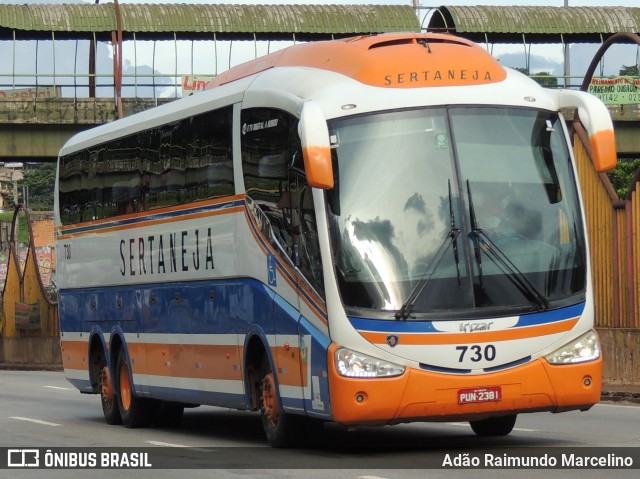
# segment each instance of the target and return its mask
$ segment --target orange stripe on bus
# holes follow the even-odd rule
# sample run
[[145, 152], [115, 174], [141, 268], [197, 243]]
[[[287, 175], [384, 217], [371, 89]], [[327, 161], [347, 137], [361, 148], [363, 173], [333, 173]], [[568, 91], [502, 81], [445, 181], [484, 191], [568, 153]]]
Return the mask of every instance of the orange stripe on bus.
[[522, 339], [539, 336], [551, 335], [568, 331], [576, 324], [579, 318], [572, 319], [539, 326], [532, 326], [496, 331], [475, 332], [467, 333], [436, 333], [410, 334], [383, 332], [373, 332], [359, 331], [362, 336], [370, 342], [376, 344], [386, 344], [389, 333], [398, 336], [400, 345], [434, 345], [457, 344], [504, 341]]
[[64, 369], [88, 370], [88, 363], [87, 359], [88, 349], [88, 343], [84, 341], [69, 341], [61, 340], [61, 351]]
[[134, 218], [142, 218], [153, 215], [186, 210], [193, 208], [226, 203], [230, 203], [235, 201], [244, 199], [245, 195], [241, 194], [207, 201], [201, 201], [184, 205], [179, 205], [163, 208], [153, 209], [140, 212], [116, 216], [74, 224], [62, 226], [58, 226], [54, 228], [56, 233], [60, 232], [63, 234], [65, 230], [74, 229], [81, 225], [86, 226], [96, 226], [115, 221], [119, 221]]
[[[175, 344], [129, 343], [127, 347], [134, 374], [202, 379], [233, 380], [242, 380], [241, 353], [242, 348], [231, 345], [195, 345]], [[308, 385], [306, 379], [306, 367], [302, 368], [304, 373], [301, 377], [301, 353], [299, 347], [290, 347], [283, 346], [271, 348], [276, 361], [278, 381], [281, 385], [304, 387]]]
[[[124, 231], [139, 228], [144, 228], [160, 224], [173, 223], [179, 220], [174, 217], [170, 218], [167, 218], [145, 221], [138, 223], [121, 226], [106, 227], [99, 230], [100, 234], [118, 231]], [[243, 208], [242, 206], [238, 206], [218, 211], [206, 212], [190, 214], [186, 214], [178, 219], [181, 221], [196, 219], [242, 212]], [[96, 234], [96, 231], [88, 231], [90, 232], [85, 232], [70, 234], [64, 234], [57, 237], [60, 240], [75, 238]]]
[[277, 377], [280, 385], [295, 386], [303, 387], [308, 385], [306, 381], [306, 367], [302, 368], [305, 377], [301, 377], [301, 354], [299, 347], [291, 347], [281, 346], [281, 347], [271, 347], [272, 352], [275, 357], [278, 371]]
[[232, 345], [196, 345], [141, 343], [129, 343], [128, 348], [134, 373], [161, 376], [171, 376], [188, 378], [230, 380], [242, 380], [242, 372], [239, 347]]

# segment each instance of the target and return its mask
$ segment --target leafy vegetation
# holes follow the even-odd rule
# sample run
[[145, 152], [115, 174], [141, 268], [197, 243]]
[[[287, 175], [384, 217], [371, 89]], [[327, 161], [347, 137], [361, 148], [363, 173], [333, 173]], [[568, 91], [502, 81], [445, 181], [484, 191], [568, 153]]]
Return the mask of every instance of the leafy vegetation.
[[620, 199], [625, 199], [630, 189], [632, 181], [636, 173], [640, 168], [640, 158], [634, 159], [624, 159], [620, 160], [615, 168], [607, 173], [610, 180]]
[[639, 67], [638, 65], [634, 65], [630, 66], [623, 65], [620, 70], [619, 74], [621, 75], [619, 76], [640, 76]]
[[[28, 187], [28, 199], [27, 206], [32, 211], [52, 211], [54, 204], [54, 191], [56, 168], [56, 164], [52, 163], [42, 163], [37, 167], [23, 170], [24, 179], [18, 182], [18, 189], [22, 192], [23, 187]], [[23, 197], [22, 202], [26, 201]]]
[[514, 69], [530, 77], [542, 86], [548, 88], [558, 88], [558, 79], [555, 75], [554, 77], [551, 72], [542, 72], [531, 74], [527, 68], [520, 67]]

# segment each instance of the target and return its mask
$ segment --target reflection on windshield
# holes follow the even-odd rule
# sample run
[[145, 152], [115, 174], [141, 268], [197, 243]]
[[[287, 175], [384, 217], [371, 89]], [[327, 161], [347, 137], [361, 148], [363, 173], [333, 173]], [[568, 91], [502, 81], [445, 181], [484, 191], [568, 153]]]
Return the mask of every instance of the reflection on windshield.
[[[398, 313], [417, 289], [421, 294], [411, 298], [413, 317], [433, 313], [441, 315], [462, 310], [483, 314], [482, 310], [501, 308], [506, 315], [514, 309], [537, 309], [541, 300], [533, 301], [527, 290], [539, 291], [545, 303], [572, 301], [570, 297], [583, 292], [585, 284], [583, 240], [576, 194], [561, 125], [557, 116], [542, 112], [520, 109], [476, 108], [452, 108], [403, 111], [343, 119], [332, 123], [332, 134], [336, 141], [337, 187], [328, 193], [329, 213], [334, 261], [343, 301], [347, 307]], [[482, 229], [487, 238], [514, 267], [505, 271], [504, 258], [485, 253], [479, 265], [473, 250], [473, 229]], [[456, 223], [462, 232], [455, 244], [447, 241], [452, 227]], [[468, 191], [472, 191], [476, 227], [471, 226]], [[429, 281], [423, 288], [415, 288], [428, 273]], [[446, 252], [436, 255], [444, 245]]]

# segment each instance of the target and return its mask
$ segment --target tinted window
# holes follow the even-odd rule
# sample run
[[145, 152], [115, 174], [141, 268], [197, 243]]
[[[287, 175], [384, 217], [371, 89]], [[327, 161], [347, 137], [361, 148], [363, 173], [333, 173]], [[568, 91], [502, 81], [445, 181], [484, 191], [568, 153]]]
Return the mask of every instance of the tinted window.
[[232, 155], [232, 108], [228, 107], [144, 131], [65, 156], [60, 161], [60, 213], [63, 224], [72, 224], [157, 208], [172, 206], [234, 194]]
[[317, 292], [322, 293], [324, 289], [321, 268], [320, 254], [312, 192], [306, 181], [300, 142], [297, 132], [298, 120], [288, 113], [278, 110], [265, 108], [243, 109], [241, 120], [243, 174], [250, 208], [263, 232], [285, 260], [292, 263]]

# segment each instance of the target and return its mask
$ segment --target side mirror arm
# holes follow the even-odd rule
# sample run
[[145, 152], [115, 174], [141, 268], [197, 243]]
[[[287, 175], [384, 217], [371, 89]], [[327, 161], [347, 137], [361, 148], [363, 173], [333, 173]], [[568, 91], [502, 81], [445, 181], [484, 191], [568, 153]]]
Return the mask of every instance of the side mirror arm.
[[313, 187], [323, 189], [330, 189], [334, 187], [334, 182], [329, 135], [327, 123], [323, 113], [319, 106], [312, 101], [308, 101], [303, 104], [298, 128], [298, 132], [301, 142], [307, 180], [308, 184]]
[[605, 172], [615, 167], [617, 162], [617, 154], [613, 124], [609, 111], [600, 99], [586, 92], [570, 90], [557, 90], [559, 108], [569, 108], [573, 107], [578, 109], [578, 115], [588, 134], [594, 167], [597, 172]]

